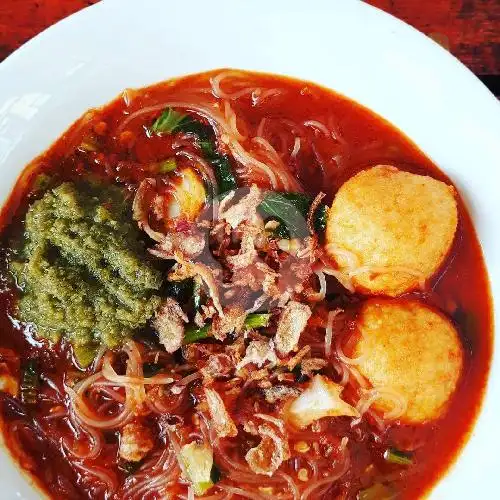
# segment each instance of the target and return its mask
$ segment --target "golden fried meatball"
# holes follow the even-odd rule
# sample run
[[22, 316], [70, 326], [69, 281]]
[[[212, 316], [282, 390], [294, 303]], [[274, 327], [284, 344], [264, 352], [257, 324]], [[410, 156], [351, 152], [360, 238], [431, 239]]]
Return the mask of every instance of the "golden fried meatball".
[[390, 399], [386, 394], [396, 393], [407, 405], [401, 417], [402, 421], [409, 423], [420, 423], [438, 418], [446, 407], [448, 401], [455, 390], [462, 371], [463, 361], [463, 349], [456, 330], [450, 321], [441, 314], [417, 301], [412, 300], [370, 299], [362, 306], [357, 322], [359, 333], [355, 338], [355, 343], [349, 354], [357, 360], [358, 370], [382, 396], [371, 407], [384, 413], [389, 412], [394, 408], [394, 398]]
[[345, 182], [337, 193], [329, 213], [326, 234], [326, 250], [338, 265], [341, 272], [359, 292], [396, 296], [417, 287], [435, 274], [445, 259], [451, 247], [457, 227], [458, 215], [454, 188], [430, 177], [404, 172], [392, 166], [380, 165], [361, 172]]

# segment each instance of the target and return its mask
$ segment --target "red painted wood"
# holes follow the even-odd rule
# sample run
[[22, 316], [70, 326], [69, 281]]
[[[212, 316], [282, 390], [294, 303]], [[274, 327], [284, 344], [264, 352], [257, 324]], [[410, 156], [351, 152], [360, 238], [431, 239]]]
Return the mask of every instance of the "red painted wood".
[[439, 38], [448, 49], [477, 74], [493, 74], [500, 75], [500, 0], [367, 0], [367, 2], [384, 10], [407, 22], [419, 30], [435, 38]]
[[0, 61], [6, 57], [14, 50], [34, 36], [56, 22], [85, 7], [98, 2], [98, 0], [0, 0]]
[[[438, 40], [447, 47], [477, 74], [500, 74], [500, 0], [366, 0], [371, 4], [381, 8], [404, 20], [418, 29]], [[0, 61], [23, 43], [47, 27], [66, 16], [98, 1], [99, 0], [0, 0]]]

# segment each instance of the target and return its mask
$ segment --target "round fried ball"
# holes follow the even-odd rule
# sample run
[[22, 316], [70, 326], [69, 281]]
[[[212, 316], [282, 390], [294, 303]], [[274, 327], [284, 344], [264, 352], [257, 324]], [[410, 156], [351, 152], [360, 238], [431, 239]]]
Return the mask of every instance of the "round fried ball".
[[452, 323], [441, 314], [415, 300], [370, 299], [362, 306], [357, 322], [359, 334], [355, 335], [355, 343], [349, 355], [357, 360], [357, 368], [375, 389], [380, 389], [381, 398], [376, 400], [371, 407], [383, 413], [392, 411], [395, 405], [392, 393], [401, 396], [408, 405], [400, 419], [407, 423], [421, 423], [438, 418], [444, 410], [458, 383], [463, 368], [463, 349], [458, 334]]
[[433, 178], [401, 171], [393, 166], [379, 165], [359, 173], [343, 184], [337, 193], [329, 213], [326, 234], [326, 250], [357, 291], [373, 294], [396, 296], [416, 288], [436, 273], [450, 250], [457, 227], [458, 215], [454, 188]]

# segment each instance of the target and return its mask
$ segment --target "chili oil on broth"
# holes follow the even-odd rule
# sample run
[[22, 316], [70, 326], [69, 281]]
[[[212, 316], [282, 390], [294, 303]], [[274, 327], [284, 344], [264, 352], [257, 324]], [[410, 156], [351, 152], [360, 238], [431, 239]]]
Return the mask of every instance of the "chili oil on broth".
[[[123, 460], [117, 461], [120, 429], [113, 428], [87, 432], [89, 426], [69, 424], [71, 397], [67, 395], [63, 384], [93, 375], [93, 364], [83, 372], [73, 365], [70, 345], [64, 341], [52, 347], [37, 338], [32, 327], [13, 319], [18, 294], [4, 262], [19, 240], [28, 207], [45, 192], [40, 173], [50, 176], [52, 185], [94, 177], [107, 184], [120, 185], [131, 200], [143, 179], [158, 176], [158, 165], [175, 156], [178, 165], [172, 176], [193, 167], [192, 155], [203, 157], [192, 138], [175, 134], [159, 136], [146, 131], [168, 105], [180, 112], [207, 109], [207, 102], [228, 102], [220, 106], [220, 116], [234, 133], [265, 138], [276, 153], [257, 141], [243, 141], [247, 150], [276, 173], [285, 166], [290, 175], [276, 175], [277, 191], [302, 189], [313, 197], [322, 190], [328, 206], [343, 183], [361, 170], [380, 164], [394, 165], [405, 171], [431, 176], [450, 185], [450, 181], [409, 140], [387, 122], [348, 99], [312, 84], [276, 76], [246, 73], [229, 74], [219, 80], [220, 71], [182, 78], [137, 90], [127, 90], [112, 103], [84, 115], [53, 146], [25, 169], [1, 213], [2, 236], [1, 353], [8, 372], [19, 381], [30, 359], [37, 359], [40, 381], [37, 404], [25, 406], [15, 398], [2, 397], [2, 418], [5, 441], [15, 459], [53, 496], [72, 498], [126, 497], [125, 490], [137, 495], [154, 494], [154, 485], [186, 496], [186, 487], [162, 470], [173, 461], [167, 444], [179, 439], [171, 429], [179, 414], [184, 417], [183, 441], [192, 432], [202, 441], [207, 428], [197, 417], [194, 405], [204, 401], [199, 376], [188, 383], [190, 398], [178, 394], [156, 399], [156, 408], [141, 421], [153, 444], [137, 471], [127, 470]], [[441, 311], [453, 321], [458, 330], [464, 350], [464, 365], [459, 383], [444, 415], [439, 420], [418, 425], [394, 424], [379, 426], [369, 412], [357, 426], [352, 427], [349, 417], [326, 417], [315, 427], [334, 451], [330, 461], [340, 460], [341, 437], [349, 437], [350, 468], [326, 490], [319, 488], [313, 494], [356, 496], [357, 492], [385, 480], [404, 498], [416, 498], [432, 487], [454, 460], [469, 434], [480, 406], [491, 357], [492, 318], [486, 271], [474, 227], [461, 198], [457, 195], [459, 224], [453, 247], [437, 275], [427, 283], [426, 290], [406, 293], [405, 298], [415, 299]], [[328, 311], [341, 306], [354, 314], [366, 297], [348, 292], [331, 277], [327, 279], [329, 301], [316, 308], [298, 347], [324, 343], [324, 327]], [[314, 469], [304, 461], [313, 451], [299, 452], [318, 438], [310, 429], [290, 434], [289, 445], [292, 456], [279, 469], [293, 479], [302, 494], [313, 480]], [[166, 354], [147, 327], [136, 334], [138, 349], [127, 352], [130, 359], [153, 366], [158, 359], [164, 364], [161, 373], [173, 373], [178, 381], [186, 374], [175, 371], [187, 360]], [[249, 447], [256, 445], [256, 437], [240, 430], [238, 437], [219, 440], [209, 434], [217, 444], [215, 463], [239, 456], [241, 463]], [[267, 188], [272, 188], [262, 170], [247, 172], [235, 158], [223, 131], [217, 138], [217, 149], [229, 155], [231, 167], [247, 185], [253, 180]], [[241, 422], [256, 413], [252, 402], [259, 389], [253, 386], [250, 392], [223, 398], [235, 420]], [[123, 389], [106, 394], [92, 388], [91, 400], [98, 407], [108, 406], [100, 420], [119, 413]], [[414, 465], [402, 466], [387, 463], [382, 456], [390, 446], [413, 451]], [[261, 494], [257, 485], [265, 483], [266, 476], [256, 474], [251, 483], [240, 470], [240, 484], [223, 475], [219, 483]], [[127, 354], [117, 354], [111, 365], [120, 373], [125, 373]], [[338, 382], [339, 374], [330, 363], [320, 372]], [[77, 458], [91, 454], [93, 446], [101, 449], [97, 458]], [[293, 384], [305, 389], [307, 377], [299, 377]], [[76, 427], [84, 450], [75, 450]], [[319, 460], [320, 472], [337, 472]], [[221, 380], [213, 385], [218, 391], [228, 390]], [[306, 483], [298, 478], [302, 468], [308, 473]], [[237, 491], [214, 489], [222, 495]], [[212, 93], [215, 78], [215, 92], [224, 99], [216, 99]], [[164, 186], [167, 194], [173, 189], [171, 184]], [[147, 490], [146, 475], [153, 486]], [[139, 377], [139, 371], [127, 376]]]

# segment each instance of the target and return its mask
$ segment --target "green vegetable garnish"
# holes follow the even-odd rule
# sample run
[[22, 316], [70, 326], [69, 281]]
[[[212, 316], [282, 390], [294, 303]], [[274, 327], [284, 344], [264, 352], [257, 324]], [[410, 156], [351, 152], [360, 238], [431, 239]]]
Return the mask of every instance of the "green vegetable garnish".
[[215, 484], [221, 480], [222, 476], [222, 474], [219, 468], [214, 464], [213, 464], [210, 477], [213, 484], [214, 483]]
[[237, 183], [232, 171], [230, 162], [227, 156], [217, 153], [215, 148], [214, 137], [212, 141], [208, 140], [200, 141], [200, 146], [204, 156], [214, 168], [214, 172], [217, 180], [219, 194], [224, 194], [237, 188]]
[[120, 189], [96, 185], [64, 183], [46, 193], [31, 205], [26, 215], [24, 246], [10, 266], [21, 290], [17, 313], [19, 320], [33, 324], [38, 336], [57, 343], [63, 335], [72, 345], [75, 356], [81, 367], [90, 364], [99, 348], [103, 345], [112, 348], [120, 346], [139, 328], [144, 327], [161, 302], [157, 293], [162, 283], [162, 275], [153, 265], [145, 250], [141, 234], [131, 218], [131, 207]]
[[151, 131], [158, 134], [165, 133], [170, 134], [176, 132], [180, 130], [179, 128], [183, 121], [191, 120], [188, 115], [176, 111], [171, 108], [166, 108], [152, 125]]
[[290, 199], [290, 195], [294, 195], [294, 193], [283, 193], [269, 192], [259, 206], [259, 211], [267, 218], [279, 221], [279, 225], [274, 232], [276, 236], [282, 238], [305, 238], [309, 233], [306, 220], [308, 206], [304, 203], [304, 199]]
[[228, 157], [217, 152], [215, 141], [215, 135], [212, 127], [194, 119], [189, 115], [178, 112], [170, 108], [166, 108], [152, 126], [151, 131], [157, 133], [173, 133], [182, 132], [195, 136], [201, 149], [203, 156], [211, 165], [214, 169], [215, 176], [218, 184], [218, 194], [221, 195], [237, 188], [236, 178], [232, 172], [230, 161]]
[[29, 360], [26, 364], [22, 372], [20, 387], [20, 391], [21, 399], [22, 403], [29, 405], [34, 405], [37, 399], [39, 384], [39, 379], [37, 362], [34, 360]]
[[160, 163], [158, 167], [158, 172], [162, 174], [165, 174], [173, 171], [177, 168], [177, 164], [175, 158], [170, 158]]
[[271, 314], [267, 313], [252, 313], [247, 316], [244, 323], [247, 328], [254, 329], [262, 328], [268, 326], [270, 318], [271, 318]]
[[409, 465], [413, 464], [413, 454], [408, 452], [404, 452], [393, 448], [388, 448], [384, 453], [384, 459], [388, 462], [395, 464], [402, 465]]
[[[196, 327], [195, 325], [191, 325], [186, 328], [184, 338], [184, 344], [188, 344], [200, 341], [210, 337], [211, 335], [211, 324], [207, 324], [200, 328]], [[255, 329], [264, 327], [268, 325], [271, 315], [268, 313], [251, 313], [246, 318], [244, 323], [245, 327]]]
[[[309, 234], [307, 223], [307, 217], [312, 201], [312, 199], [307, 195], [299, 193], [285, 193], [269, 192], [259, 206], [259, 210], [266, 219], [276, 220], [280, 223], [274, 233], [276, 237], [283, 238], [303, 238]], [[317, 233], [321, 233], [326, 229], [327, 205], [320, 205], [314, 213], [314, 227]]]
[[389, 500], [393, 499], [397, 497], [397, 493], [394, 489], [380, 483], [376, 483], [376, 484], [368, 488], [359, 491], [357, 496], [357, 500]]
[[199, 328], [194, 325], [191, 325], [186, 328], [184, 335], [184, 344], [188, 344], [197, 342], [205, 339], [210, 337], [211, 329], [211, 324], [207, 324], [200, 328]]
[[325, 231], [326, 229], [327, 222], [328, 208], [325, 204], [321, 204], [315, 211], [313, 221], [316, 232], [321, 233]]

